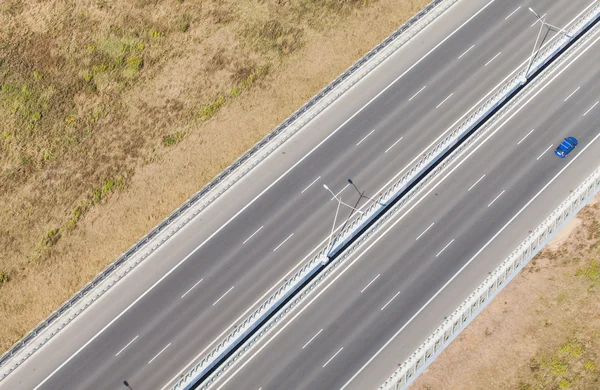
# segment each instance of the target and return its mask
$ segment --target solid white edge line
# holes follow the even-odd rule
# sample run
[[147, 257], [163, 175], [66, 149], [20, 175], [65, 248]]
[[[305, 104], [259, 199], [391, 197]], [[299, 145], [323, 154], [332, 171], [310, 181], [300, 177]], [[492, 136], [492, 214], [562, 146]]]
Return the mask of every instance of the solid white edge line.
[[553, 146], [552, 143], [548, 148], [544, 150], [545, 151], [541, 153], [536, 159], [536, 161], [540, 159], [540, 158], [544, 156], [544, 154], [550, 150]]
[[305, 349], [305, 347], [309, 345], [323, 330], [323, 328], [321, 329], [309, 340], [308, 341], [301, 349]]
[[333, 360], [343, 349], [343, 347], [339, 349], [338, 352], [335, 353], [323, 366], [323, 368]]
[[424, 230], [416, 239], [417, 242], [430, 228], [434, 226], [434, 222], [432, 223], [431, 224], [431, 225]]
[[600, 103], [600, 101], [597, 101], [594, 105], [589, 108], [583, 115], [584, 116], [585, 116], [595, 107]]
[[507, 20], [520, 9], [521, 9], [521, 6], [520, 6], [517, 8], [506, 17], [505, 16], [505, 20]]
[[180, 297], [183, 298], [193, 289], [201, 282], [204, 280], [202, 279], [201, 279], [197, 282]]
[[413, 95], [412, 96], [412, 97], [408, 99], [408, 101], [412, 101], [416, 96], [426, 88], [426, 86], [423, 86], [422, 88]]
[[129, 346], [140, 336], [138, 335], [137, 335], [128, 343], [120, 350], [115, 354], [115, 358], [116, 357], [120, 354]]
[[473, 185], [471, 185], [467, 191], [468, 192], [476, 186], [486, 175], [487, 174], [483, 174]]
[[358, 146], [372, 134], [375, 130], [374, 128], [373, 130], [372, 130], [359, 141], [356, 145], [357, 146]]
[[564, 99], [564, 103], [565, 102], [577, 92], [580, 88], [580, 86], [578, 87], [570, 94]]
[[473, 49], [475, 45], [474, 44], [470, 47], [460, 55], [457, 59], [460, 59], [465, 55], [472, 49]]
[[400, 292], [399, 290], [384, 306], [379, 310], [382, 311], [400, 294]]
[[294, 235], [294, 233], [291, 234], [282, 242], [272, 251], [274, 252], [278, 249]]
[[489, 208], [492, 204], [502, 196], [505, 192], [505, 190], [503, 190], [500, 194], [495, 197], [488, 205], [487, 207]]
[[374, 282], [380, 277], [380, 274], [379, 274], [373, 278], [360, 292], [361, 294]]
[[452, 239], [443, 249], [442, 247], [442, 250], [437, 253], [435, 257], [437, 258], [440, 254], [452, 244], [455, 240], [456, 239]]
[[214, 302], [212, 306], [214, 306], [221, 300], [231, 291], [234, 289], [234, 286], [233, 286], [222, 295], [218, 300]]
[[170, 343], [166, 346], [156, 355], [147, 363], [149, 364], [153, 362], [151, 361], [153, 361], [163, 352], [172, 344]]
[[401, 137], [396, 141], [387, 149], [386, 149], [384, 153], [386, 153], [390, 150], [398, 143], [404, 138], [402, 137]]
[[[535, 195], [518, 212], [466, 263], [451, 278], [393, 335], [346, 383], [340, 390], [344, 390], [399, 334], [445, 289], [495, 238], [499, 235], [544, 191], [588, 148], [600, 137], [599, 133], [592, 141], [588, 144], [570, 161]], [[557, 74], [544, 85], [528, 100], [523, 104], [500, 125], [480, 144], [464, 159], [456, 166], [430, 190], [422, 199], [436, 188], [440, 184], [469, 157], [484, 144], [530, 102], [559, 76], [600, 39], [599, 36], [586, 48], [580, 53]], [[394, 227], [404, 216], [395, 222], [363, 252], [359, 256], [351, 265], [355, 262], [381, 238], [386, 233]], [[411, 207], [415, 207], [418, 203]]]
[[438, 108], [444, 103], [452, 96], [453, 96], [453, 93], [452, 93], [440, 103], [435, 107]]
[[261, 230], [262, 230], [264, 226], [262, 226], [257, 230], [250, 236], [244, 241], [243, 242], [242, 244], [244, 244], [250, 240], [255, 235]]
[[317, 178], [301, 191], [301, 195], [302, 194], [306, 191], [315, 183], [322, 177], [320, 176], [317, 177]]
[[518, 145], [520, 145], [531, 133], [532, 135], [532, 132], [536, 129], [533, 129], [527, 133], [517, 144]]
[[486, 63], [485, 63], [484, 67], [486, 67], [502, 53], [500, 52], [497, 54], [491, 59]]

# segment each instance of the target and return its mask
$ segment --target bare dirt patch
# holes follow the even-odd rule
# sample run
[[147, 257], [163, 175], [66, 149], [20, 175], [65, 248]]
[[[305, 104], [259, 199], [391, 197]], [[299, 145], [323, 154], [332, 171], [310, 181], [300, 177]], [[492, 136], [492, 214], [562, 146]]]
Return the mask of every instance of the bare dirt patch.
[[571, 225], [573, 230], [560, 236], [532, 260], [495, 299], [457, 338], [419, 378], [411, 388], [422, 390], [453, 389], [516, 389], [520, 390], [549, 389], [600, 389], [600, 205], [599, 196], [578, 214], [578, 221]]
[[0, 349], [5, 350], [180, 204], [357, 59], [425, 5], [429, 0], [173, 0], [61, 1], [7, 0], [0, 2], [0, 247]]

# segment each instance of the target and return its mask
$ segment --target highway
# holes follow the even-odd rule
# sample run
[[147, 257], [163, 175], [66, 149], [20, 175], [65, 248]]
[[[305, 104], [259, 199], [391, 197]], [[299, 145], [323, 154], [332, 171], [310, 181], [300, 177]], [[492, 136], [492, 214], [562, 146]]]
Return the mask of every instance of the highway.
[[[398, 214], [376, 239], [346, 260], [347, 264], [307, 299], [300, 311], [278, 325], [236, 369], [231, 370], [219, 389], [344, 389], [360, 390], [377, 388], [394, 370], [475, 288], [552, 210], [600, 164], [600, 41], [600, 34], [596, 34], [596, 42], [562, 73], [538, 86], [524, 104], [516, 106], [490, 132], [485, 141], [444, 174], [414, 208]], [[565, 136], [576, 136], [580, 145], [564, 161], [552, 153]], [[443, 285], [468, 264], [447, 287]]]
[[[0, 383], [0, 389], [27, 388], [69, 389], [88, 388], [119, 388], [125, 379], [135, 388], [157, 388], [165, 384], [198, 355], [205, 351], [302, 261], [324, 244], [330, 229], [336, 204], [322, 187], [325, 183], [348, 202], [363, 206], [365, 200], [346, 182], [350, 177], [362, 192], [372, 196], [413, 161], [439, 136], [463, 116], [492, 89], [528, 58], [537, 32], [535, 20], [526, 9], [529, 5], [548, 17], [551, 23], [563, 26], [578, 15], [591, 1], [479, 1], [461, 1], [316, 118], [310, 124], [206, 210], [5, 380]], [[342, 217], [347, 217], [351, 211], [343, 210]]]

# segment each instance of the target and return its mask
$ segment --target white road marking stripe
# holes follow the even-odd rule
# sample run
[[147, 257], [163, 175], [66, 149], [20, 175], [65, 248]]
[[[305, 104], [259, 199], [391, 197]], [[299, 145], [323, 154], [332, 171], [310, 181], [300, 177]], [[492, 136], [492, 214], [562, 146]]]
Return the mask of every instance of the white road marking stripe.
[[261, 230], [262, 230], [264, 226], [261, 226], [261, 227], [245, 240], [243, 243], [244, 245], [247, 242], [255, 235]]
[[202, 279], [201, 279], [197, 282], [188, 290], [180, 297], [183, 298], [193, 289], [200, 283], [204, 280]]
[[499, 197], [505, 193], [505, 190], [504, 190], [489, 203], [487, 207], [489, 208]]
[[487, 174], [483, 174], [473, 185], [469, 187], [468, 192], [476, 186], [486, 175]]
[[384, 153], [386, 153], [391, 149], [404, 138], [402, 137], [401, 137], [396, 141], [387, 149], [386, 149]]
[[443, 248], [442, 249], [442, 250], [436, 254], [436, 258], [437, 257], [446, 249], [454, 242], [454, 239], [453, 239]]
[[550, 145], [547, 149], [543, 150], [545, 151], [543, 152], [537, 157], [536, 161], [540, 159], [545, 153], [553, 147], [553, 145]]
[[282, 242], [272, 251], [274, 252], [280, 247], [294, 235], [294, 233], [291, 234]]
[[532, 132], [536, 129], [533, 129], [525, 135], [517, 144], [518, 145], [520, 145]]
[[305, 188], [301, 191], [301, 195], [302, 194], [306, 191], [315, 183], [322, 177], [320, 176], [318, 177]]
[[342, 188], [339, 192], [334, 195], [336, 196], [331, 198], [330, 201], [335, 199], [336, 198], [334, 197], [339, 197], [340, 194], [348, 187], [349, 187], [350, 183], [346, 184], [346, 186]]
[[380, 274], [378, 274], [375, 278], [368, 283], [360, 292], [361, 293], [363, 293], [374, 281], [380, 277]]
[[[530, 27], [532, 27], [539, 22], [539, 19], [535, 21]], [[541, 18], [541, 19], [545, 19], [543, 18], [548, 14], [546, 13], [542, 15]]]
[[214, 302], [212, 306], [214, 306], [221, 300], [231, 291], [235, 288], [234, 287], [233, 285], [229, 290], [222, 295], [218, 300]]
[[399, 291], [379, 310], [382, 311], [397, 297], [400, 293], [400, 291]]
[[[592, 141], [588, 144], [570, 161], [526, 204], [466, 263], [400, 328], [346, 383], [340, 390], [344, 390], [384, 349], [388, 347], [391, 342], [435, 299], [465, 268], [469, 266], [476, 257], [492, 242], [544, 191], [588, 148], [600, 137], [599, 133]], [[398, 223], [402, 220], [405, 215], [415, 207], [429, 194], [457, 169], [463, 163], [494, 135], [552, 82], [599, 40], [600, 37], [595, 40], [585, 49], [579, 54], [556, 75], [530, 98], [523, 104], [489, 135], [485, 140], [478, 145], [461, 161], [432, 188], [422, 197], [404, 214], [396, 221], [364, 251], [352, 262], [348, 268], [355, 263], [389, 231]], [[327, 287], [337, 280], [336, 277]], [[594, 4], [596, 0], [594, 0], [587, 8]], [[346, 268], [340, 273], [342, 274], [348, 269]]]
[[573, 92], [564, 99], [564, 103], [565, 102], [574, 94], [581, 88], [579, 87], [577, 87]]
[[475, 45], [473, 45], [469, 48], [458, 57], [458, 59], [460, 59], [465, 55], [472, 49], [473, 49]]
[[435, 107], [438, 108], [445, 102], [454, 94], [452, 93], [440, 103]]
[[600, 101], [598, 101], [584, 113], [583, 116], [585, 116], [595, 107], [600, 103]]
[[355, 145], [358, 146], [366, 139], [376, 130], [374, 129], [372, 130]]
[[427, 87], [425, 86], [423, 86], [420, 90], [415, 93], [412, 97], [408, 99], [408, 101], [412, 101], [414, 97], [415, 97]]
[[129, 343], [124, 346], [121, 350], [116, 353], [115, 357], [119, 355], [122, 352], [136, 340], [139, 336], [140, 335], [136, 335]]
[[485, 63], [484, 67], [488, 67], [486, 66], [488, 65], [502, 53], [500, 52], [497, 54], [491, 59], [486, 63]]
[[308, 341], [302, 348], [302, 349], [306, 349], [304, 348], [310, 344], [310, 342], [311, 342], [324, 330], [322, 329], [320, 330], [309, 340]]
[[434, 226], [434, 223], [433, 223], [423, 231], [416, 239], [417, 240], [419, 240], [430, 228]]
[[517, 8], [506, 17], [505, 16], [505, 20], [507, 20], [522, 7], [520, 6]]
[[153, 361], [163, 352], [172, 344], [170, 343], [166, 346], [156, 355], [147, 363], [149, 364], [153, 362], [151, 361]]
[[343, 349], [343, 346], [342, 349], [341, 347], [339, 351], [338, 349], [338, 352], [331, 357], [323, 366], [324, 369], [325, 367], [325, 366], [331, 362]]

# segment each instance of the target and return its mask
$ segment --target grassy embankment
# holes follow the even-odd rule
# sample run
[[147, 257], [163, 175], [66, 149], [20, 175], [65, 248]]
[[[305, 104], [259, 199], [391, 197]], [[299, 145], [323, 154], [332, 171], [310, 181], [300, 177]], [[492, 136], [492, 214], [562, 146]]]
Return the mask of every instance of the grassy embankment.
[[426, 4], [429, 0], [126, 0], [62, 1], [7, 0], [0, 2], [0, 247], [0, 349], [5, 350], [180, 204], [348, 66]]

